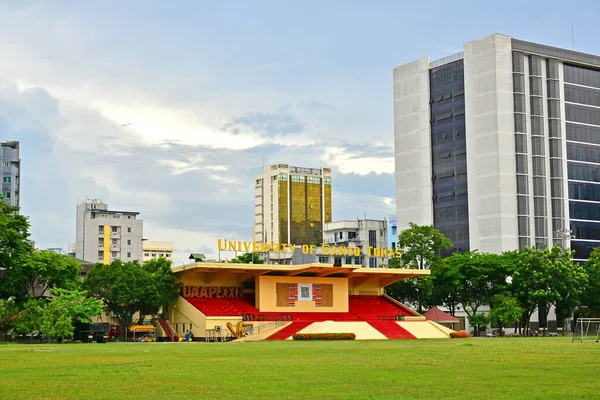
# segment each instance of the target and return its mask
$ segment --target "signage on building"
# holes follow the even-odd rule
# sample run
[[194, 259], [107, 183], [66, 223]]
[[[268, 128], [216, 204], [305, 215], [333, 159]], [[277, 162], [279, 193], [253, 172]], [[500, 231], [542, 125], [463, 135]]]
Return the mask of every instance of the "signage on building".
[[182, 291], [182, 297], [187, 298], [239, 298], [243, 297], [243, 287], [232, 287], [210, 286], [183, 286]]
[[338, 256], [357, 257], [362, 256], [388, 258], [401, 258], [401, 252], [399, 248], [391, 249], [367, 246], [364, 253], [360, 247], [339, 246], [328, 244], [324, 244], [320, 246], [304, 244], [300, 245], [293, 244], [275, 243], [236, 241], [231, 241], [223, 239], [218, 239], [218, 247], [219, 251], [251, 252], [260, 253], [264, 253], [271, 252], [275, 253], [292, 254], [299, 250], [302, 254], [317, 254], [317, 248], [320, 247], [321, 251], [317, 255], [330, 256]]

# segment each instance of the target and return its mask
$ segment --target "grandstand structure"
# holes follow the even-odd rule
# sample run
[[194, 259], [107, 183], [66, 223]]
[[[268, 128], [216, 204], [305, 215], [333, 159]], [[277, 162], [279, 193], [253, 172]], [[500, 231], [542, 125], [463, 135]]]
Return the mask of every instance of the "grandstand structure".
[[164, 318], [159, 325], [159, 335], [176, 340], [190, 330], [196, 340], [287, 340], [297, 333], [325, 333], [350, 332], [355, 334], [357, 340], [447, 338], [452, 330], [427, 319], [412, 309], [385, 295], [383, 288], [399, 280], [428, 275], [428, 270], [365, 268], [359, 265], [337, 265], [316, 263], [290, 266], [282, 265], [218, 263], [199, 262], [173, 268], [173, 272], [182, 284], [182, 290], [178, 299], [163, 312]]

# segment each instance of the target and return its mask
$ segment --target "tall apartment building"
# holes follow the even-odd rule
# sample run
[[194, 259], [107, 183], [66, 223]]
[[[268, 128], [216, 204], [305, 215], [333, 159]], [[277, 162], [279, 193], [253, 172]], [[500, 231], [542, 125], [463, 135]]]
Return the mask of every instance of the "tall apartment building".
[[8, 205], [19, 207], [20, 205], [20, 174], [21, 162], [19, 154], [19, 141], [8, 141], [6, 142], [0, 142], [0, 166], [2, 174], [2, 189], [0, 193], [0, 199]]
[[125, 262], [134, 260], [143, 261], [143, 221], [138, 218], [139, 212], [109, 210], [108, 205], [100, 200], [93, 200], [89, 199], [82, 202], [77, 206], [76, 231], [76, 257], [83, 260], [108, 264], [113, 261], [118, 259]]
[[410, 221], [420, 224], [433, 224], [451, 240], [456, 251], [473, 249], [494, 253], [532, 246], [543, 248], [554, 243], [575, 249], [575, 259], [585, 259], [593, 247], [600, 245], [600, 57], [523, 41], [499, 33], [465, 44], [461, 53], [432, 62], [427, 57], [394, 69], [394, 100], [396, 181], [398, 230], [405, 229]]
[[297, 167], [286, 164], [272, 164], [264, 167], [263, 172], [256, 177], [255, 194], [255, 230], [254, 241], [299, 244], [320, 244], [322, 240], [323, 224], [332, 220], [331, 182], [331, 168], [309, 168]]

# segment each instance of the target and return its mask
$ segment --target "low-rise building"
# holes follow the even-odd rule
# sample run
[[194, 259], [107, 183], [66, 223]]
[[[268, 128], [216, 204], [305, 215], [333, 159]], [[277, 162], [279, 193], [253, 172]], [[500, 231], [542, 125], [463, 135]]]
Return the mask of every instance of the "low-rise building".
[[143, 256], [142, 261], [144, 262], [148, 261], [152, 259], [157, 259], [161, 257], [166, 258], [171, 260], [174, 249], [174, 245], [173, 242], [163, 241], [159, 241], [143, 240]]

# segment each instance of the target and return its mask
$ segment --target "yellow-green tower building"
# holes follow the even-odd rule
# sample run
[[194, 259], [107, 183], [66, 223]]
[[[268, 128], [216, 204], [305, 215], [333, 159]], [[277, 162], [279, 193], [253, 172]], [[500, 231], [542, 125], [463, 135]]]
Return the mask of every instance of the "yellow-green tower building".
[[297, 244], [321, 244], [323, 224], [332, 221], [331, 168], [313, 168], [297, 167], [286, 164], [273, 164], [264, 167], [263, 172], [256, 177], [255, 192], [255, 241]]

